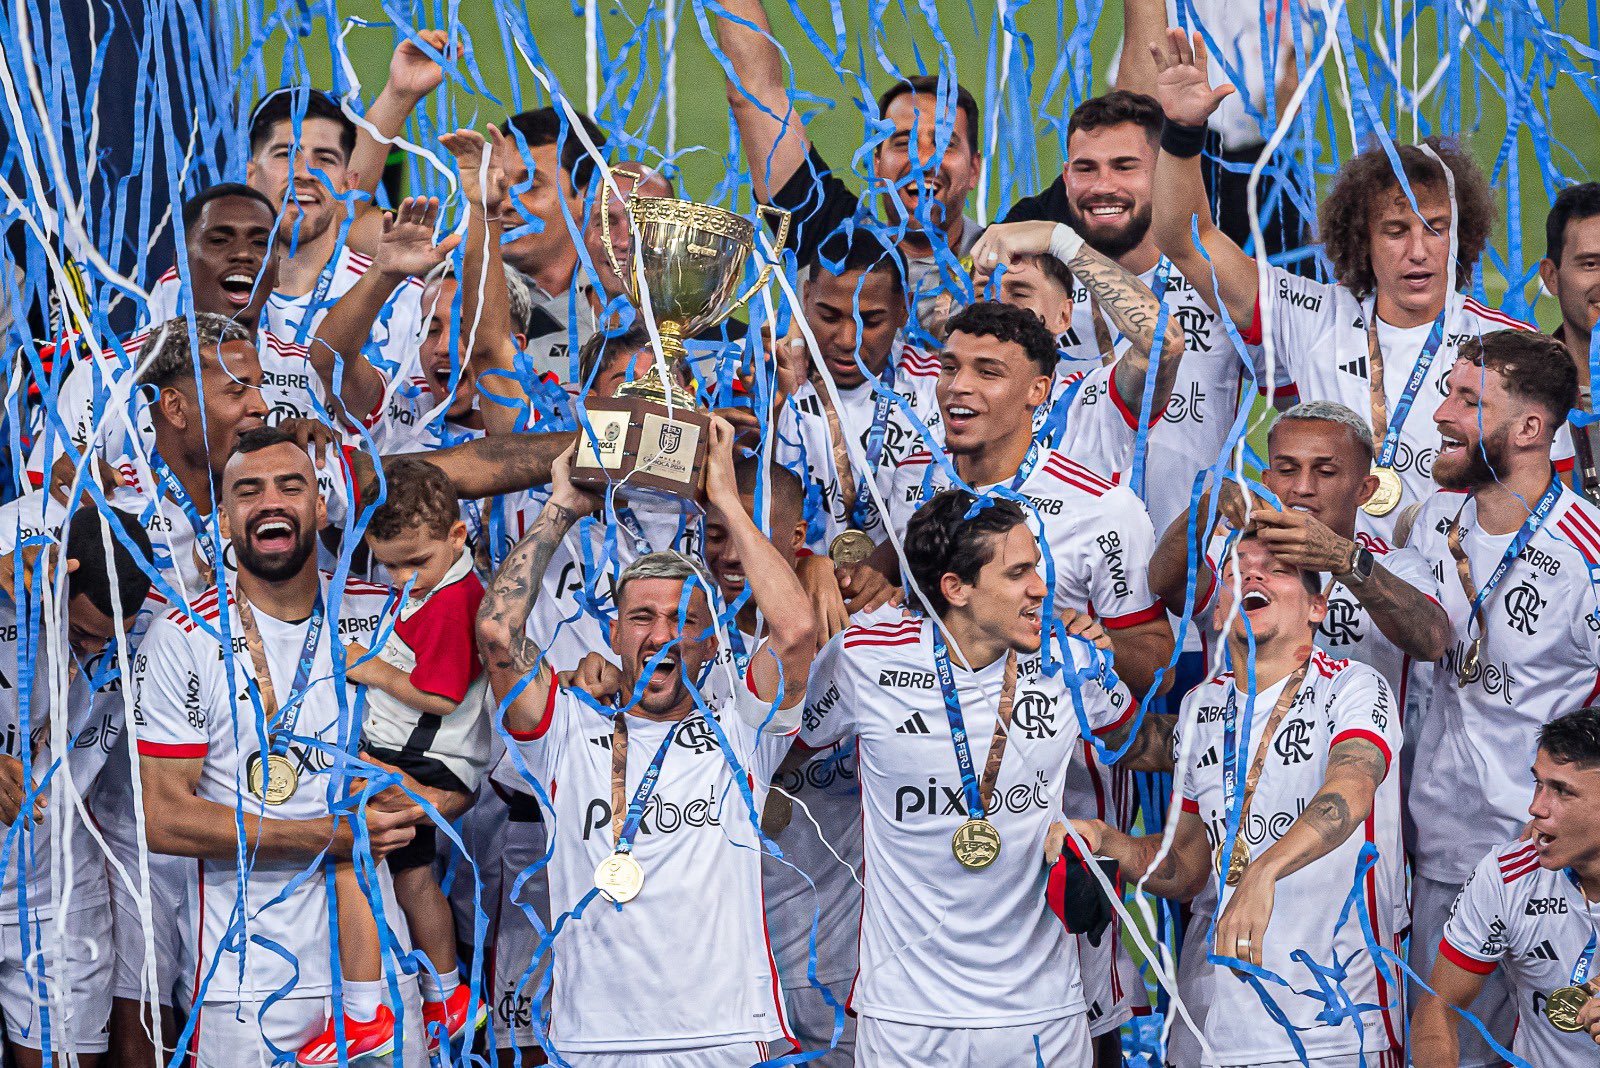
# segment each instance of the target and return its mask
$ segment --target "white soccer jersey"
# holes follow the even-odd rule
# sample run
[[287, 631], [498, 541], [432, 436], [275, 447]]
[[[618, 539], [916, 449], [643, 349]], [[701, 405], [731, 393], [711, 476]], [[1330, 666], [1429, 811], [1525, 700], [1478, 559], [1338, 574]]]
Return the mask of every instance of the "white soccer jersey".
[[[801, 737], [806, 746], [822, 749], [855, 737], [861, 782], [866, 873], [860, 969], [850, 1003], [862, 1016], [941, 1028], [1015, 1026], [1055, 1020], [1085, 1013], [1075, 941], [1045, 904], [1043, 850], [1048, 827], [1062, 812], [1065, 774], [1082, 734], [1065, 673], [1045, 676], [1037, 653], [1018, 662], [1014, 719], [988, 816], [1004, 842], [998, 860], [980, 872], [964, 869], [952, 853], [951, 837], [968, 816], [936, 670], [930, 623], [923, 617], [846, 629], [823, 648], [813, 674]], [[951, 663], [975, 766], [982, 769], [994, 730], [1005, 671], [1005, 657], [974, 673]], [[1121, 682], [1109, 690], [1099, 678], [1081, 683], [1079, 693], [1088, 729], [1104, 733], [1126, 723], [1137, 707]], [[1070, 653], [1087, 664], [1078, 642]]]
[[1573, 984], [1574, 969], [1600, 925], [1600, 904], [1590, 904], [1564, 871], [1548, 869], [1539, 863], [1537, 846], [1531, 842], [1514, 841], [1491, 852], [1477, 864], [1454, 906], [1439, 947], [1440, 956], [1470, 972], [1487, 976], [1500, 967], [1514, 991], [1519, 1018], [1511, 1050], [1536, 1068], [1587, 1068], [1596, 1062], [1594, 1038], [1585, 1033], [1568, 1034], [1555, 1029], [1543, 1012], [1550, 993]]
[[1434, 673], [1430, 699], [1418, 715], [1417, 751], [1428, 756], [1416, 762], [1408, 795], [1408, 817], [1417, 830], [1412, 852], [1420, 875], [1448, 885], [1462, 883], [1485, 852], [1520, 832], [1533, 786], [1529, 770], [1541, 725], [1590, 703], [1600, 689], [1600, 626], [1593, 575], [1600, 566], [1600, 509], [1569, 491], [1563, 491], [1548, 518], [1484, 604], [1481, 653], [1464, 686], [1458, 676], [1468, 648], [1469, 606], [1447, 543], [1448, 522], [1460, 512], [1463, 539], [1475, 584], [1482, 584], [1498, 564], [1514, 535], [1489, 535], [1477, 527], [1474, 502], [1465, 494], [1437, 491], [1417, 514], [1411, 542], [1431, 563], [1454, 634]]
[[[1275, 908], [1263, 951], [1263, 967], [1286, 980], [1292, 990], [1274, 984], [1265, 987], [1294, 1026], [1313, 1061], [1399, 1048], [1403, 1023], [1395, 991], [1379, 977], [1354, 910], [1341, 927], [1338, 920], [1347, 900], [1357, 889], [1376, 936], [1391, 951], [1394, 920], [1404, 911], [1405, 869], [1401, 842], [1399, 774], [1393, 759], [1402, 744], [1399, 714], [1388, 686], [1373, 668], [1314, 651], [1304, 681], [1270, 744], [1250, 812], [1238, 834], [1253, 859], [1287, 832], [1324, 783], [1329, 751], [1342, 741], [1359, 738], [1376, 744], [1389, 761], [1389, 772], [1376, 793], [1372, 814], [1359, 830], [1324, 857], [1277, 881]], [[1199, 686], [1185, 698], [1179, 747], [1184, 809], [1203, 820], [1212, 852], [1223, 839], [1227, 813], [1223, 785], [1226, 694], [1234, 690], [1240, 734], [1239, 763], [1241, 785], [1287, 678], [1259, 692], [1251, 706], [1234, 673], [1224, 673]], [[1204, 1034], [1219, 1059], [1206, 1065], [1248, 1066], [1299, 1060], [1288, 1035], [1267, 1013], [1255, 991], [1225, 967], [1214, 967]], [[1392, 1010], [1362, 1013], [1363, 1038], [1350, 1018], [1331, 1026], [1316, 1020], [1326, 1003], [1294, 991], [1319, 990], [1314, 972], [1290, 956], [1300, 950], [1320, 967], [1346, 966], [1343, 991], [1354, 1003], [1390, 1006]], [[1379, 858], [1357, 887], [1358, 855], [1369, 841]], [[1233, 894], [1232, 887], [1220, 886], [1219, 917]], [[1249, 738], [1243, 738], [1247, 710], [1250, 722]]]
[[[263, 308], [260, 327], [298, 346], [306, 347], [329, 308], [358, 282], [372, 264], [372, 258], [341, 244], [336, 252], [331, 273], [325, 273], [326, 284], [298, 297], [274, 291]], [[377, 317], [366, 349], [369, 360], [393, 382], [414, 372], [424, 317], [421, 302], [424, 286], [420, 279], [410, 278], [395, 288]], [[182, 314], [180, 279], [175, 266], [164, 273], [152, 289], [147, 320], [156, 324]]]
[[[825, 553], [833, 538], [851, 525], [844, 505], [827, 416], [818, 387], [808, 380], [795, 391], [776, 420], [775, 458], [801, 477], [808, 491], [820, 492], [820, 510], [806, 545], [814, 551]], [[876, 486], [887, 502], [895, 466], [914, 452], [942, 445], [942, 421], [935, 391], [940, 367], [937, 358], [897, 340], [893, 356], [895, 398], [886, 415], [883, 448], [874, 476]], [[865, 458], [878, 395], [870, 381], [850, 390], [840, 389], [839, 420], [844, 431], [855, 436]], [[885, 537], [881, 517], [869, 506], [865, 531], [877, 542]], [[859, 479], [860, 471], [849, 475], [852, 484]], [[928, 434], [916, 428], [919, 420]]]
[[[1327, 597], [1327, 614], [1316, 632], [1315, 645], [1332, 657], [1350, 659], [1374, 667], [1390, 686], [1403, 712], [1411, 708], [1411, 679], [1420, 672], [1431, 676], [1431, 664], [1417, 665], [1376, 626], [1368, 611], [1348, 588], [1324, 574], [1321, 578]], [[1373, 554], [1376, 562], [1400, 580], [1416, 588], [1437, 604], [1440, 600], [1439, 583], [1428, 561], [1414, 546], [1395, 548], [1376, 535], [1357, 531], [1355, 540]], [[1218, 570], [1226, 541], [1226, 523], [1220, 523], [1207, 551], [1207, 563], [1212, 570], [1213, 581], [1198, 589], [1191, 628], [1203, 633], [1211, 671], [1223, 671], [1224, 648], [1213, 626], [1218, 584], [1221, 580]], [[1423, 677], [1421, 691], [1425, 698], [1427, 680]]]
[[[761, 895], [761, 849], [753, 816], [740, 787], [741, 779], [759, 814], [770, 779], [790, 745], [798, 706], [759, 729], [771, 710], [748, 689], [713, 710], [739, 771], [699, 713], [682, 722], [666, 755], [632, 849], [646, 876], [642, 893], [620, 908], [597, 896], [593, 880], [596, 866], [613, 851], [611, 761], [612, 717], [555, 687], [538, 730], [516, 738], [521, 757], [551, 800], [545, 814], [552, 850], [548, 870], [552, 915], [562, 925], [555, 939], [551, 1040], [564, 1053], [678, 1049], [737, 1042], [777, 1040], [785, 1035], [776, 973], [764, 931]], [[630, 799], [673, 724], [629, 716], [626, 796]], [[635, 996], [615, 996], [622, 977]]]
[[[1166, 409], [1154, 414], [1146, 445], [1144, 485], [1131, 487], [1142, 496], [1156, 529], [1162, 531], [1189, 508], [1195, 473], [1215, 463], [1231, 428], [1244, 379], [1243, 360], [1226, 333], [1225, 325], [1182, 274], [1164, 260], [1138, 277], [1154, 292], [1160, 292], [1169, 312], [1166, 330], [1182, 330], [1186, 350]], [[1079, 282], [1073, 289], [1074, 311], [1064, 355], [1074, 369], [1098, 366], [1102, 359], [1094, 325], [1094, 306], [1087, 288]], [[1118, 354], [1125, 352], [1129, 344], [1108, 318], [1104, 322]], [[1127, 413], [1130, 424], [1137, 425], [1138, 410]], [[1117, 471], [1130, 471], [1131, 460]], [[1241, 332], [1248, 324], [1237, 324]]]
[[[292, 734], [320, 743], [290, 742], [288, 755], [299, 775], [293, 793], [280, 804], [267, 805], [249, 789], [250, 767], [260, 762], [260, 724], [246, 682], [255, 675], [230, 589], [228, 628], [234, 644], [230, 656], [220, 656], [219, 642], [203, 628], [221, 629], [216, 592], [193, 605], [198, 622], [176, 608], [155, 622], [139, 647], [134, 668], [138, 684], [133, 721], [139, 756], [205, 760], [196, 796], [223, 806], [277, 819], [315, 819], [330, 815], [330, 797], [345, 793], [334, 776], [332, 751], [356, 744], [360, 731], [353, 685], [343, 687], [335, 680], [330, 653], [332, 640], [373, 645], [387, 626], [393, 607], [391, 589], [349, 579], [335, 603], [327, 575], [321, 576], [329, 615], [317, 648], [310, 686], [299, 703]], [[235, 861], [197, 861], [191, 871], [190, 893], [200, 929], [189, 934], [190, 948], [206, 987], [199, 1001], [257, 1002], [283, 988], [293, 997], [321, 997], [331, 993], [328, 893], [318, 865], [248, 855], [243, 873]], [[278, 699], [287, 705], [309, 622], [284, 623], [257, 608], [255, 614]], [[256, 939], [270, 940], [289, 952], [292, 961], [262, 946]], [[241, 899], [247, 906], [241, 918], [235, 911]]]
[[[0, 753], [20, 761], [31, 747], [33, 782], [51, 781], [42, 791], [48, 806], [42, 823], [0, 824], [0, 831], [10, 843], [0, 884], [0, 924], [16, 924], [22, 908], [25, 888], [27, 914], [36, 922], [51, 918], [70, 888], [70, 910], [106, 906], [109, 890], [102, 854], [72, 798], [88, 797], [123, 727], [123, 694], [113, 652], [99, 657], [71, 675], [66, 694], [66, 712], [58, 724], [52, 722], [53, 689], [58, 685], [51, 659], [64, 658], [70, 669], [77, 667], [63, 641], [56, 652], [48, 648], [52, 635], [65, 636], [65, 620], [54, 629], [41, 622], [24, 653], [18, 641], [17, 604], [0, 594]], [[29, 690], [27, 723], [22, 717], [22, 686], [26, 680]], [[58, 838], [64, 841], [59, 854], [53, 844]], [[24, 630], [34, 631], [33, 623], [24, 620]], [[59, 740], [51, 736], [56, 728], [63, 730]], [[21, 678], [25, 667], [31, 678]]]
[[[1097, 366], [1068, 370], [1072, 365], [1063, 360], [1053, 377], [1049, 401], [1035, 410], [1033, 420], [1035, 435], [1044, 434], [1044, 443], [1056, 448], [1105, 476], [1116, 478], [1132, 463], [1138, 432], [1137, 415], [1127, 408], [1115, 387], [1113, 366]], [[1056, 411], [1062, 403], [1067, 406], [1065, 411]]]
[[[1057, 609], [1064, 607], [1090, 611], [1109, 629], [1124, 628], [1159, 618], [1165, 610], [1149, 589], [1147, 567], [1154, 550], [1154, 532], [1144, 507], [1129, 490], [1106, 479], [1059, 450], [1040, 450], [1033, 468], [1019, 488], [1027, 521], [1041, 548], [1040, 572], [1049, 582], [1053, 576]], [[896, 468], [891, 505], [891, 523], [902, 539], [910, 517], [923, 502], [952, 485], [946, 467], [924, 451], [912, 455]], [[980, 495], [996, 487], [973, 487]]]
[[[1345, 286], [1304, 278], [1278, 267], [1268, 267], [1254, 321], [1243, 337], [1257, 352], [1255, 359], [1264, 366], [1266, 342], [1270, 340], [1275, 362], [1294, 381], [1300, 400], [1333, 400], [1370, 419], [1371, 401], [1367, 325], [1373, 299], [1359, 300]], [[1504, 329], [1532, 328], [1458, 292], [1450, 295], [1446, 331], [1404, 423], [1394, 464], [1404, 489], [1400, 506], [1382, 518], [1358, 513], [1358, 528], [1391, 540], [1397, 516], [1406, 505], [1426, 498], [1437, 488], [1431, 477], [1439, 439], [1433, 416], [1448, 392], [1447, 379], [1461, 345], [1468, 339]], [[1378, 324], [1387, 408], [1391, 421], [1432, 327], [1432, 322], [1411, 328], [1394, 328], [1380, 319]]]

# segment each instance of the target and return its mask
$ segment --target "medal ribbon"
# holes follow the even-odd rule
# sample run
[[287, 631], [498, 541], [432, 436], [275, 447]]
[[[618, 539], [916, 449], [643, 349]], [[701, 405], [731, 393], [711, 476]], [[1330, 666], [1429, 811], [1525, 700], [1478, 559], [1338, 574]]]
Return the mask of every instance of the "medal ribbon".
[[851, 481], [851, 465], [845, 443], [842, 420], [826, 390], [817, 390], [827, 420], [838, 479], [849, 524], [854, 529], [864, 529], [869, 519], [866, 509], [871, 496], [866, 487], [866, 478], [875, 476], [881, 461], [886, 441], [888, 417], [893, 404], [896, 373], [894, 360], [890, 360], [878, 382], [873, 384], [874, 394], [873, 416], [865, 440], [866, 473]]
[[1005, 751], [1012, 717], [1017, 670], [1017, 659], [1014, 651], [1008, 652], [997, 720], [988, 755], [981, 785], [976, 776], [967, 733], [945, 641], [940, 630], [935, 626], [933, 633], [933, 652], [944, 705], [951, 730], [958, 768], [969, 817], [974, 820], [982, 820], [986, 818]]
[[1222, 870], [1219, 877], [1225, 882], [1240, 844], [1238, 835], [1249, 812], [1263, 769], [1268, 748], [1297, 694], [1307, 673], [1307, 667], [1303, 664], [1287, 681], [1269, 717], [1258, 743], [1247, 774], [1243, 792], [1239, 793], [1237, 777], [1239, 749], [1237, 722], [1236, 687], [1229, 685], [1224, 710], [1224, 753], [1223, 776], [1224, 807], [1226, 815]]
[[1552, 475], [1550, 484], [1517, 532], [1483, 587], [1475, 591], [1468, 557], [1463, 547], [1459, 513], [1451, 520], [1447, 533], [1447, 544], [1456, 563], [1459, 580], [1470, 606], [1469, 628], [1476, 626], [1481, 637], [1483, 606], [1549, 516], [1562, 491], [1562, 484], [1560, 478]]
[[743, 636], [735, 619], [727, 627], [728, 640], [734, 661], [742, 676], [748, 666], [751, 656], [745, 644]]
[[268, 730], [270, 754], [284, 755], [287, 751], [304, 694], [309, 682], [326, 615], [320, 584], [294, 676], [289, 703], [283, 723], [274, 725], [272, 721], [278, 717], [279, 707], [263, 644], [251, 605], [241, 590], [236, 599], [241, 625], [256, 677], [248, 684], [252, 699], [258, 706]]
[[[1600, 942], [1600, 932], [1592, 928], [1585, 948], [1576, 962], [1571, 974], [1570, 985], [1576, 987], [1585, 987], [1592, 971], [1593, 960]], [[1580, 901], [1587, 912], [1589, 908], [1589, 901], [1575, 872], [1569, 868], [1564, 873], [1578, 893]]]
[[214, 582], [216, 568], [222, 559], [211, 533], [210, 526], [200, 514], [193, 500], [171, 469], [152, 445], [150, 452], [150, 465], [159, 480], [164, 491], [179, 506], [193, 529], [198, 547], [203, 556], [199, 561], [203, 577]]
[[636, 551], [648, 554], [651, 550], [651, 543], [635, 513], [629, 504], [623, 503], [615, 505], [614, 511], [619, 521], [625, 528], [634, 542]]
[[1378, 335], [1375, 299], [1366, 312], [1372, 427], [1374, 438], [1382, 442], [1374, 462], [1377, 467], [1393, 468], [1400, 441], [1401, 431], [1444, 337], [1446, 320], [1451, 305], [1449, 299], [1434, 322], [1401, 395], [1395, 404], [1392, 423], [1388, 414], [1382, 351]]
[[628, 740], [627, 712], [618, 712], [615, 718], [612, 740], [612, 820], [615, 853], [631, 853], [633, 839], [641, 823], [645, 807], [657, 784], [669, 748], [683, 722], [677, 721], [667, 732], [627, 806], [624, 817], [624, 804]]

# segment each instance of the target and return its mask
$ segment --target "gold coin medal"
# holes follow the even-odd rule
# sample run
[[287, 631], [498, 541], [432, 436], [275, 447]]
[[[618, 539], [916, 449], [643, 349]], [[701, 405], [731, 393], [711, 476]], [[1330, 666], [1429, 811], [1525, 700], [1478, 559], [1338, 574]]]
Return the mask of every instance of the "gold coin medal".
[[290, 738], [309, 684], [326, 618], [323, 596], [319, 587], [295, 672], [291, 693], [291, 711], [284, 722], [277, 722], [280, 708], [253, 608], [241, 591], [236, 601], [243, 636], [251, 658], [254, 677], [250, 682], [252, 691], [259, 695], [259, 705], [267, 731], [267, 750], [264, 758], [260, 752], [251, 755], [246, 762], [246, 784], [251, 793], [268, 805], [282, 805], [294, 796], [299, 784], [299, 768], [286, 752], [278, 752], [279, 738]]
[[618, 904], [624, 904], [634, 899], [641, 892], [645, 878], [644, 871], [632, 852], [612, 852], [597, 866], [594, 876], [594, 884], [601, 894]]
[[1403, 497], [1403, 483], [1397, 472], [1392, 467], [1373, 466], [1370, 474], [1378, 479], [1378, 484], [1372, 495], [1361, 506], [1362, 510], [1371, 516], [1380, 517], [1388, 515], [1398, 507]]
[[943, 632], [936, 627], [933, 632], [933, 649], [937, 676], [951, 731], [956, 758], [968, 811], [968, 819], [958, 827], [952, 838], [952, 852], [959, 864], [968, 871], [980, 871], [992, 865], [1000, 855], [1003, 843], [998, 829], [988, 820], [999, 770], [1004, 756], [1013, 713], [1018, 660], [1014, 651], [1008, 652], [995, 727], [981, 783], [976, 776], [966, 730]]
[[828, 556], [836, 567], [853, 567], [865, 561], [876, 550], [876, 545], [865, 532], [853, 528], [842, 532], [833, 539], [828, 550]]
[[1567, 986], [1552, 992], [1546, 1000], [1544, 1007], [1544, 1013], [1548, 1021], [1555, 1029], [1564, 1033], [1577, 1033], [1583, 1029], [1578, 1020], [1580, 1012], [1591, 996], [1586, 988], [1578, 986]]
[[643, 775], [630, 802], [626, 797], [625, 787], [629, 730], [626, 711], [619, 711], [614, 718], [611, 746], [612, 824], [615, 845], [613, 851], [598, 864], [594, 876], [594, 885], [599, 892], [618, 905], [624, 904], [639, 896], [645, 881], [645, 870], [632, 852], [632, 843], [641, 823], [646, 805], [659, 780], [665, 758], [683, 721], [674, 722], [667, 731], [659, 748]]

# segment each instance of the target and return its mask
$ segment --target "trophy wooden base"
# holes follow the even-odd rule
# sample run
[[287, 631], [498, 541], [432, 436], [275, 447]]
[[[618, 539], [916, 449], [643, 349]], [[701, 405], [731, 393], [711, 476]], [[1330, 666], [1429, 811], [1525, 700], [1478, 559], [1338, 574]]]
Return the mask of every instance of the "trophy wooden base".
[[585, 412], [592, 432], [581, 428], [578, 448], [573, 462], [572, 483], [581, 488], [604, 494], [613, 484], [631, 498], [654, 497], [675, 498], [680, 507], [685, 503], [700, 507], [703, 503], [704, 467], [709, 438], [710, 417], [702, 411], [679, 405], [669, 412], [665, 404], [643, 396], [620, 396], [588, 401]]

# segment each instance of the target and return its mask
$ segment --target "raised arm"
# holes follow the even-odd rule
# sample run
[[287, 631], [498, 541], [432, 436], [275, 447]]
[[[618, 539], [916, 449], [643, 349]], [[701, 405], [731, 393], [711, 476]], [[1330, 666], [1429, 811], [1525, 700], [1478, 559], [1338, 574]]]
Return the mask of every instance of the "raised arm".
[[1165, 0], [1123, 0], [1123, 16], [1124, 38], [1115, 85], [1117, 89], [1155, 96], [1158, 70], [1151, 54], [1152, 46], [1164, 45], [1168, 26]]
[[[555, 460], [577, 440], [575, 432], [529, 432], [481, 438], [441, 449], [406, 454], [433, 464], [448, 474], [460, 500], [474, 500], [512, 493], [550, 483]], [[363, 452], [350, 451], [347, 455], [354, 481], [360, 488], [361, 500], [373, 500], [378, 495], [378, 475], [371, 456]]]
[[[505, 269], [501, 251], [501, 210], [508, 187], [503, 173], [493, 161], [497, 153], [486, 153], [484, 135], [465, 128], [440, 137], [440, 142], [456, 159], [463, 198], [470, 208], [459, 291], [462, 295], [461, 330], [469, 356], [470, 373], [476, 374], [486, 435], [515, 433], [518, 413], [526, 408], [527, 396], [515, 374], [516, 347], [510, 315]], [[505, 136], [493, 125], [489, 131], [498, 149]]]
[[[358, 124], [356, 142], [350, 158], [349, 171], [355, 178], [355, 189], [374, 197], [385, 172], [391, 141], [400, 134], [417, 104], [440, 85], [443, 79], [443, 69], [410, 40], [399, 45], [391, 59], [387, 81], [364, 115], [365, 120], [378, 131], [378, 138]], [[347, 243], [357, 251], [371, 256], [381, 238], [381, 213], [370, 200], [359, 209], [347, 235]], [[445, 30], [420, 30], [417, 36], [441, 55], [449, 42]]]
[[[1162, 601], [1168, 612], [1183, 617], [1189, 574], [1189, 515], [1187, 511], [1178, 515], [1163, 534], [1150, 561], [1148, 579], [1151, 589]], [[1209, 512], [1209, 494], [1201, 496], [1197, 504], [1197, 535], [1200, 551], [1197, 556], [1195, 582], [1197, 609], [1201, 607], [1201, 600], [1216, 578], [1204, 551], [1209, 543], [1212, 529], [1206, 526], [1205, 519]]]
[[720, 12], [713, 22], [718, 43], [726, 56], [726, 92], [751, 174], [754, 196], [763, 203], [769, 203], [773, 192], [782, 188], [803, 164], [811, 146], [789, 97], [782, 53], [771, 35], [770, 25], [762, 0], [720, 0]]
[[817, 628], [811, 603], [792, 568], [746, 512], [735, 479], [732, 454], [734, 430], [726, 420], [714, 416], [711, 427], [706, 467], [706, 491], [708, 503], [723, 517], [735, 555], [743, 564], [752, 596], [768, 628], [767, 638], [750, 662], [749, 670], [757, 695], [764, 701], [776, 701], [782, 688], [782, 709], [798, 709], [803, 701], [810, 668], [818, 647]]
[[1160, 865], [1156, 867], [1156, 859], [1162, 845], [1162, 835], [1132, 837], [1099, 820], [1072, 820], [1074, 828], [1084, 838], [1093, 853], [1115, 859], [1124, 877], [1130, 881], [1144, 879], [1144, 888], [1157, 895], [1174, 900], [1189, 901], [1203, 890], [1211, 875], [1211, 851], [1204, 825], [1197, 814], [1185, 811], [1180, 816], [1172, 847]]
[[1331, 747], [1323, 784], [1312, 800], [1284, 834], [1248, 865], [1231, 899], [1218, 920], [1215, 937], [1216, 952], [1260, 966], [1265, 940], [1274, 909], [1276, 882], [1333, 852], [1371, 815], [1376, 790], [1388, 773], [1389, 759], [1375, 743], [1365, 738], [1351, 738]]
[[537, 644], [528, 636], [526, 626], [549, 564], [573, 523], [596, 508], [597, 501], [573, 487], [569, 473], [575, 444], [554, 465], [551, 496], [526, 535], [507, 556], [481, 603], [477, 621], [478, 645], [495, 700], [502, 701], [532, 672], [533, 676], [504, 711], [507, 731], [520, 735], [535, 735], [544, 721], [555, 676]]
[[[1153, 183], [1159, 194], [1153, 200], [1152, 233], [1160, 249], [1194, 287], [1213, 310], [1219, 310], [1216, 293], [1241, 331], [1248, 329], [1256, 307], [1258, 283], [1257, 264], [1215, 225], [1203, 180], [1200, 157], [1209, 118], [1232, 89], [1229, 85], [1210, 87], [1205, 46], [1197, 32], [1192, 41], [1180, 30], [1169, 30], [1163, 46], [1151, 45], [1151, 55], [1159, 72], [1155, 90], [1167, 120]], [[1191, 224], [1197, 227], [1202, 254], [1191, 232]]]
[[[991, 225], [973, 248], [973, 260], [982, 289], [984, 276], [1000, 264], [1010, 265], [1027, 256], [1050, 255], [1061, 261], [1080, 279], [1131, 345], [1117, 361], [1112, 382], [1129, 411], [1140, 411], [1161, 305], [1153, 292], [1136, 275], [1089, 247], [1078, 234], [1065, 224], [1040, 221]], [[1163, 333], [1163, 352], [1159, 362], [1151, 412], [1163, 412], [1171, 396], [1185, 348], [1183, 331], [1176, 322], [1170, 319]]]
[[379, 315], [395, 288], [412, 276], [422, 276], [445, 259], [461, 240], [453, 235], [435, 245], [431, 237], [440, 206], [435, 198], [406, 198], [394, 214], [385, 213], [382, 224], [383, 236], [371, 266], [333, 306], [320, 322], [309, 346], [310, 361], [329, 396], [336, 396], [350, 418], [365, 423], [383, 404], [386, 380], [371, 364], [363, 351]]

